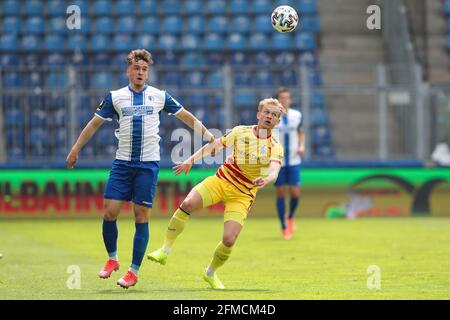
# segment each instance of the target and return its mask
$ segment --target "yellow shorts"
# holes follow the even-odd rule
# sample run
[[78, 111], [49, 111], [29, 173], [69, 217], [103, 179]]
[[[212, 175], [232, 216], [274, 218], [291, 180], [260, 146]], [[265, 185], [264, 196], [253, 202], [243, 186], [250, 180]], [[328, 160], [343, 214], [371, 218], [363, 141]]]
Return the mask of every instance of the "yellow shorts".
[[232, 185], [226, 181], [221, 179], [216, 176], [210, 176], [194, 187], [195, 190], [201, 195], [203, 202], [203, 207], [207, 207], [222, 201], [225, 203], [224, 218], [224, 222], [232, 220], [243, 225], [249, 211], [255, 199], [247, 195], [243, 194]]

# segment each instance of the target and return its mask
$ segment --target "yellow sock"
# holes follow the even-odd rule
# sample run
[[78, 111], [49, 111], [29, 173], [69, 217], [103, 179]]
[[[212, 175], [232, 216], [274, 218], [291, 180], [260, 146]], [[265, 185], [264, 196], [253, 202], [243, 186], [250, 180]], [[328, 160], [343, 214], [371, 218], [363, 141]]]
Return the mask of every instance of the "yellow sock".
[[173, 245], [173, 244], [178, 236], [183, 231], [185, 226], [189, 219], [190, 215], [186, 213], [179, 208], [178, 208], [173, 215], [169, 223], [166, 233], [164, 243], [164, 249], [165, 249], [167, 253]]
[[207, 272], [210, 277], [219, 267], [220, 267], [226, 262], [231, 254], [232, 250], [232, 247], [229, 247], [225, 246], [221, 241], [217, 246], [214, 253], [213, 258], [208, 268]]

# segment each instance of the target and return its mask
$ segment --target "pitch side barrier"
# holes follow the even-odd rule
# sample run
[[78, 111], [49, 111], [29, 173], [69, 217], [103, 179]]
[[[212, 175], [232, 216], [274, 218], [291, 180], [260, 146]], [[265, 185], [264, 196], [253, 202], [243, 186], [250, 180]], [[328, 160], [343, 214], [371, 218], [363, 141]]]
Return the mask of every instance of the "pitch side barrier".
[[[426, 216], [450, 216], [450, 168], [428, 168], [422, 167], [400, 168], [315, 168], [307, 167], [301, 171], [302, 199], [299, 209], [299, 217], [342, 217], [355, 218], [359, 217], [390, 216], [394, 217], [415, 215]], [[102, 216], [104, 188], [108, 177], [108, 169], [78, 169], [74, 170], [56, 169], [0, 169], [0, 218], [96, 218]], [[174, 176], [171, 169], [161, 169], [156, 194], [152, 217], [170, 217], [190, 190], [206, 177], [215, 173], [215, 168], [209, 169], [193, 169], [188, 176]], [[276, 217], [274, 186], [268, 186], [260, 190], [250, 213], [251, 217]], [[197, 214], [201, 217], [221, 217], [223, 212], [223, 204], [218, 204]], [[122, 215], [131, 216], [131, 207], [129, 202]]]

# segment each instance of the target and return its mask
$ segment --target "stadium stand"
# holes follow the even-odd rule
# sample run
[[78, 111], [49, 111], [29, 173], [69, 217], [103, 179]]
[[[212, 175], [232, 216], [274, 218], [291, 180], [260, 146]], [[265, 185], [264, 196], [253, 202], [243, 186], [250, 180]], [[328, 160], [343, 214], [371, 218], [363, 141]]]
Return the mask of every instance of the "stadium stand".
[[[35, 91], [32, 97], [35, 104], [41, 97], [45, 106], [50, 106], [48, 91], [64, 93], [71, 82], [67, 70], [75, 65], [77, 97], [88, 91], [89, 97], [75, 101], [77, 110], [81, 110], [76, 123], [81, 129], [91, 117], [94, 108], [108, 91], [127, 84], [124, 72], [124, 54], [133, 48], [144, 47], [154, 54], [156, 74], [151, 76], [157, 86], [180, 94], [180, 102], [206, 115], [205, 120], [220, 127], [220, 114], [224, 101], [223, 97], [224, 75], [220, 68], [228, 62], [236, 68], [233, 72], [234, 91], [233, 106], [238, 112], [234, 113], [233, 124], [248, 123], [252, 120], [251, 108], [261, 98], [273, 95], [278, 86], [286, 86], [294, 90], [295, 108], [301, 108], [298, 88], [301, 84], [300, 65], [309, 69], [307, 82], [314, 89], [322, 84], [318, 60], [318, 40], [321, 28], [316, 0], [275, 1], [271, 0], [193, 1], [170, 0], [166, 1], [118, 0], [53, 0], [49, 1], [37, 0], [1, 1], [1, 35], [0, 40], [2, 88], [40, 88], [43, 92]], [[8, 132], [7, 147], [9, 160], [35, 157], [62, 155], [58, 144], [71, 145], [67, 135], [68, 117], [64, 115], [69, 113], [69, 98], [60, 101], [51, 132], [58, 139], [46, 139], [47, 134], [42, 134], [43, 123], [26, 121], [24, 116], [30, 108], [25, 99], [17, 96], [13, 102], [10, 95], [4, 94], [2, 103], [5, 125], [15, 129]], [[334, 153], [331, 129], [324, 95], [313, 90], [311, 97], [311, 130], [313, 145], [313, 157], [331, 157]], [[290, 4], [301, 13], [301, 24], [296, 31], [288, 34], [277, 34], [271, 26], [269, 13], [279, 4]], [[68, 30], [66, 26], [66, 7], [72, 4], [78, 5], [84, 13], [80, 29]], [[102, 136], [95, 140], [98, 145], [85, 148], [84, 155], [96, 155], [113, 150], [116, 141]], [[18, 65], [39, 69], [23, 78], [18, 72], [12, 72], [11, 67]], [[171, 120], [163, 121], [162, 132], [169, 134], [168, 126], [174, 124]], [[30, 133], [30, 137], [18, 137], [24, 130]], [[38, 119], [49, 109], [39, 109]], [[272, 72], [265, 68], [273, 65], [279, 68]], [[164, 68], [171, 66], [178, 68], [167, 72]], [[163, 136], [163, 141], [169, 141], [171, 136]], [[203, 89], [215, 90], [213, 94]], [[30, 144], [31, 136], [36, 143]]]

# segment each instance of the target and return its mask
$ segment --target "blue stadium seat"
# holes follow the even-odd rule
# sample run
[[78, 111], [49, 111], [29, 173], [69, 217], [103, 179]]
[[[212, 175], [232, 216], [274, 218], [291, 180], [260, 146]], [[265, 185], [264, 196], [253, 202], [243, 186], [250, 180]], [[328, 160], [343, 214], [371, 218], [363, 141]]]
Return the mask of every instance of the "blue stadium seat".
[[208, 24], [208, 28], [209, 32], [213, 32], [221, 34], [224, 34], [228, 32], [229, 25], [228, 20], [225, 16], [220, 15], [218, 16], [214, 16], [209, 19]]
[[253, 64], [262, 65], [271, 65], [273, 61], [272, 57], [266, 52], [259, 52], [255, 54], [253, 58]]
[[147, 17], [143, 18], [140, 24], [140, 28], [141, 30], [145, 30], [146, 33], [153, 34], [158, 34], [160, 30], [160, 23], [156, 17], [155, 17], [149, 16], [151, 17]]
[[204, 8], [203, 2], [199, 0], [191, 0], [189, 1], [184, 1], [183, 0], [184, 4], [183, 12], [188, 15], [196, 15], [203, 14]]
[[[69, 50], [70, 49], [74, 50], [73, 55], [72, 53], [69, 57], [69, 64], [76, 66], [88, 66], [89, 64], [89, 56], [87, 52], [81, 52], [81, 49], [76, 51], [77, 47], [76, 45], [71, 48], [69, 48], [69, 43], [67, 46]], [[83, 41], [83, 46], [87, 47], [86, 41]], [[79, 36], [83, 37], [83, 35], [73, 35], [77, 37]], [[70, 42], [72, 38], [68, 38], [68, 42]]]
[[20, 6], [20, 2], [16, 0], [5, 0], [3, 1], [2, 2], [2, 11], [3, 15], [19, 15], [21, 10]]
[[[2, 67], [7, 66], [18, 65], [20, 64], [20, 60], [18, 55], [14, 54], [10, 54], [4, 53], [0, 56], [0, 66]], [[0, 48], [1, 50], [1, 46], [0, 44]]]
[[291, 69], [287, 69], [283, 71], [282, 71], [280, 75], [280, 85], [289, 87], [293, 86], [297, 86], [297, 79], [295, 71]]
[[331, 133], [329, 128], [325, 125], [320, 125], [311, 129], [311, 143], [314, 145], [320, 144], [324, 144], [326, 145], [331, 143]]
[[114, 32], [114, 24], [112, 18], [106, 17], [100, 17], [102, 18], [97, 18], [95, 21], [95, 30], [97, 34], [110, 34]]
[[199, 119], [198, 115], [198, 111], [200, 110], [204, 110], [208, 103], [208, 97], [206, 94], [202, 93], [193, 93], [191, 94], [183, 95], [182, 100], [184, 106], [189, 108], [189, 111], [193, 113]]
[[207, 4], [207, 12], [210, 14], [217, 14], [221, 15], [226, 14], [226, 2], [221, 0], [209, 0]]
[[181, 48], [186, 51], [191, 50], [198, 50], [200, 47], [200, 41], [198, 36], [191, 34], [186, 34], [182, 36], [181, 41]]
[[448, 35], [447, 38], [447, 49], [450, 50], [450, 35]]
[[161, 55], [157, 55], [160, 57], [159, 62], [159, 64], [164, 65], [178, 65], [179, 63], [179, 55], [169, 51]]
[[[80, 12], [83, 16], [84, 19], [87, 18], [85, 14], [88, 13], [89, 6], [88, 2], [90, 1], [88, 0], [71, 0], [69, 4], [66, 5], [75, 5], [79, 7], [80, 8]], [[66, 7], [65, 10], [67, 9]]]
[[232, 32], [241, 33], [247, 33], [252, 31], [252, 22], [250, 17], [243, 15], [239, 16], [236, 16], [232, 18], [229, 24], [230, 26], [229, 30]]
[[43, 16], [44, 14], [44, 9], [42, 1], [38, 0], [26, 0], [24, 4], [24, 12], [26, 15], [33, 16]]
[[16, 72], [6, 72], [3, 74], [2, 81], [2, 86], [5, 88], [16, 88], [20, 86], [21, 85], [20, 78], [19, 74]]
[[39, 108], [32, 108], [29, 114], [29, 119], [30, 127], [33, 128], [39, 127], [43, 128], [47, 126], [47, 117], [46, 110]]
[[233, 50], [242, 50], [247, 48], [247, 40], [242, 34], [238, 33], [231, 33], [228, 38], [227, 41], [227, 48]]
[[258, 101], [256, 94], [251, 90], [245, 89], [237, 89], [234, 98], [234, 105], [238, 107], [243, 106], [249, 106], [256, 105]]
[[66, 9], [68, 4], [66, 4], [66, 1], [60, 0], [50, 0], [47, 4], [47, 14], [51, 16], [56, 16], [65, 17], [66, 13]]
[[445, 14], [449, 15], [450, 13], [450, 0], [445, 0], [443, 6], [444, 6], [444, 10]]
[[317, 16], [305, 16], [301, 19], [300, 20], [300, 29], [305, 32], [311, 32], [315, 33], [320, 31], [320, 25], [319, 20]]
[[126, 74], [127, 73], [122, 72], [119, 76], [117, 82], [118, 80], [118, 87], [123, 87], [128, 85], [129, 84], [129, 80]]
[[248, 86], [252, 85], [253, 78], [253, 74], [251, 72], [245, 71], [235, 71], [233, 74], [233, 81], [235, 86]]
[[197, 34], [204, 33], [206, 28], [205, 19], [203, 16], [190, 16], [185, 22], [185, 32], [189, 33], [190, 34]]
[[102, 51], [107, 50], [111, 48], [110, 38], [106, 35], [100, 34], [96, 34], [91, 38], [90, 45], [91, 50], [96, 51]]
[[320, 86], [322, 85], [321, 74], [316, 70], [312, 68], [309, 70], [308, 77], [308, 81], [311, 86]]
[[44, 48], [49, 51], [57, 52], [62, 51], [65, 49], [65, 41], [63, 37], [59, 35], [54, 34], [50, 34], [45, 37], [44, 44]]
[[295, 64], [296, 61], [295, 56], [292, 52], [289, 52], [285, 51], [287, 52], [282, 52], [276, 55], [275, 59], [275, 63], [282, 66], [286, 65], [290, 65]]
[[81, 20], [81, 22], [80, 29], [76, 29], [68, 30], [68, 32], [73, 33], [90, 34], [92, 31], [92, 24], [91, 20], [88, 16], [84, 17], [84, 15]]
[[195, 52], [196, 53], [191, 52], [183, 55], [183, 57], [181, 63], [186, 66], [202, 66], [206, 64], [205, 58], [204, 57], [201, 53]]
[[[136, 11], [135, 1], [131, 0], [118, 0], [116, 4], [115, 10], [118, 15], [133, 15], [137, 12]], [[138, 5], [138, 10], [140, 10], [140, 8]]]
[[233, 65], [244, 65], [249, 64], [249, 60], [248, 55], [247, 55], [243, 52], [238, 51], [233, 53], [230, 58], [230, 63]]
[[21, 23], [19, 18], [15, 16], [8, 16], [4, 18], [2, 25], [2, 33], [9, 34], [16, 34], [20, 32], [21, 27]]
[[42, 64], [42, 60], [40, 55], [39, 54], [29, 53], [25, 55], [24, 54], [23, 63], [30, 67], [34, 67], [39, 66]]
[[167, 34], [163, 34], [159, 39], [158, 44], [158, 48], [162, 50], [176, 50], [178, 46], [178, 40], [175, 36]]
[[302, 50], [309, 51], [313, 50], [317, 47], [316, 46], [314, 34], [301, 32], [296, 34], [295, 39], [295, 44], [297, 48]]
[[22, 50], [27, 51], [37, 51], [41, 49], [41, 39], [38, 37], [34, 35], [26, 35], [22, 38], [21, 45]]
[[119, 20], [115, 23], [116, 27], [116, 30], [114, 30], [118, 33], [132, 33], [136, 32], [136, 27], [135, 18], [132, 16], [123, 16], [119, 18]]
[[287, 5], [292, 7], [295, 8], [296, 6], [295, 0], [275, 0], [275, 2], [273, 6], [274, 8], [282, 5]]
[[65, 59], [63, 54], [57, 53], [53, 53], [46, 55], [43, 62], [44, 65], [59, 66], [64, 66], [65, 64]]
[[73, 35], [68, 38], [67, 47], [68, 49], [73, 50], [83, 50], [87, 49], [87, 41], [85, 36], [81, 34], [76, 34], [74, 35]]
[[122, 53], [115, 54], [113, 60], [113, 65], [119, 67], [121, 67], [121, 69], [125, 69], [127, 66], [127, 61], [126, 59], [128, 52], [120, 52]]
[[185, 83], [190, 85], [188, 86], [197, 87], [203, 87], [205, 84], [205, 77], [203, 72], [197, 71], [193, 71], [185, 73], [184, 82]]
[[92, 87], [95, 89], [104, 89], [111, 88], [112, 86], [112, 80], [113, 78], [111, 73], [109, 72], [98, 72], [93, 75]]
[[319, 158], [323, 158], [329, 160], [334, 158], [335, 154], [334, 149], [333, 150], [332, 146], [324, 145], [323, 146], [319, 146], [316, 148], [315, 149], [314, 155], [318, 157]]
[[250, 46], [252, 49], [259, 50], [265, 50], [269, 48], [269, 46], [270, 42], [268, 37], [263, 33], [255, 33], [250, 35]]
[[109, 57], [110, 56], [105, 53], [97, 53], [92, 56], [92, 65], [95, 66], [103, 66], [110, 65], [111, 61]]
[[53, 89], [61, 89], [66, 87], [67, 83], [67, 78], [64, 72], [63, 71], [57, 72], [51, 71], [47, 76], [47, 82], [46, 84], [48, 88]]
[[49, 33], [54, 34], [62, 34], [67, 32], [68, 30], [66, 26], [66, 19], [61, 17], [54, 17], [50, 19], [49, 24]]
[[315, 55], [313, 53], [309, 52], [305, 52], [300, 54], [299, 59], [300, 64], [310, 67], [315, 67], [317, 63], [317, 59]]
[[136, 43], [137, 47], [142, 48], [144, 48], [148, 50], [153, 50], [157, 48], [157, 42], [155, 36], [153, 35], [142, 33], [144, 34], [139, 34], [136, 39]]
[[203, 48], [204, 48], [208, 50], [222, 50], [224, 47], [224, 41], [221, 35], [214, 33], [210, 33], [206, 35], [203, 42]]
[[299, 0], [298, 7], [298, 11], [302, 13], [303, 14], [312, 14], [317, 13], [317, 5], [316, 0]]
[[273, 82], [272, 73], [268, 71], [264, 70], [262, 71], [260, 71], [256, 72], [254, 80], [254, 84], [257, 86], [273, 86]]
[[152, 15], [156, 15], [158, 12], [158, 8], [157, 1], [155, 0], [140, 0], [137, 6], [139, 9], [138, 11], [137, 9], [137, 14], [139, 14], [145, 16]]
[[24, 113], [19, 108], [11, 107], [7, 107], [9, 108], [5, 108], [4, 115], [4, 122], [7, 128], [8, 127], [15, 127], [22, 126], [24, 123]]
[[[254, 0], [252, 5], [250, 8], [250, 12], [251, 12], [255, 14], [264, 14], [266, 15], [273, 9], [272, 6], [271, 0]], [[266, 17], [267, 20], [267, 15]]]
[[26, 20], [25, 25], [25, 32], [28, 34], [43, 34], [45, 31], [45, 23], [43, 18], [39, 17], [31, 17]]
[[223, 86], [223, 78], [224, 76], [222, 72], [220, 71], [215, 71], [213, 72], [208, 74], [207, 79], [207, 86], [211, 88], [222, 88]]
[[18, 39], [16, 35], [12, 34], [2, 34], [0, 38], [0, 48], [2, 51], [6, 51], [17, 50], [18, 46]]
[[181, 81], [181, 75], [179, 72], [169, 71], [168, 72], [164, 72], [164, 74], [162, 74], [161, 84], [167, 86], [177, 87], [180, 85]]
[[168, 14], [179, 15], [181, 12], [181, 5], [179, 0], [165, 0], [161, 8], [161, 12], [164, 14]]
[[258, 15], [255, 19], [253, 31], [269, 33], [274, 31], [270, 19], [270, 17], [265, 14], [266, 15]]
[[272, 46], [274, 49], [283, 50], [288, 50], [293, 49], [293, 43], [291, 34], [275, 33], [272, 38]]
[[248, 13], [249, 9], [248, 2], [247, 0], [232, 0], [230, 4], [230, 10], [229, 10], [231, 14], [244, 14]]
[[328, 124], [328, 114], [324, 108], [312, 108], [310, 112], [311, 112], [311, 125], [314, 126], [324, 126]]
[[311, 94], [310, 99], [310, 104], [314, 106], [323, 106], [325, 102], [325, 97], [323, 93], [321, 92], [315, 91]]
[[224, 62], [225, 64], [225, 59], [223, 54], [218, 52], [211, 52], [213, 53], [209, 53], [206, 55], [207, 59], [207, 64], [210, 65], [214, 65], [223, 66]]
[[181, 18], [177, 16], [168, 16], [163, 20], [162, 24], [162, 28], [164, 32], [167, 32], [173, 34], [178, 34], [182, 32], [183, 30], [183, 22]]
[[109, 16], [113, 12], [113, 8], [112, 6], [113, 2], [108, 0], [96, 0], [93, 5], [93, 14], [97, 16]]
[[133, 41], [131, 36], [127, 34], [116, 34], [113, 39], [113, 44], [112, 48], [117, 51], [129, 51], [133, 44]]

